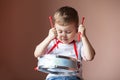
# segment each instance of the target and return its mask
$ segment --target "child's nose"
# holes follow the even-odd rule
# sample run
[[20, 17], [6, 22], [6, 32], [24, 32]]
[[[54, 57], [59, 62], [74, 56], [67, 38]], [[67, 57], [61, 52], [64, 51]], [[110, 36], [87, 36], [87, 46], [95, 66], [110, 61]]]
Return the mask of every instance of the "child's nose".
[[66, 37], [66, 33], [64, 31], [62, 34], [62, 37]]

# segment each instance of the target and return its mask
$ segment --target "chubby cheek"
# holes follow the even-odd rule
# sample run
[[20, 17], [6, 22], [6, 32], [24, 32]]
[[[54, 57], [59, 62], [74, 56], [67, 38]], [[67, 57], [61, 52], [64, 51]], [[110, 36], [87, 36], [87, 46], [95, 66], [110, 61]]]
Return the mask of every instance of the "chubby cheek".
[[75, 33], [73, 34], [68, 36], [71, 41], [75, 39], [76, 34]]
[[74, 35], [70, 35], [68, 36], [69, 40], [73, 40], [75, 36]]
[[62, 39], [62, 36], [59, 34], [57, 34], [57, 39], [60, 40]]

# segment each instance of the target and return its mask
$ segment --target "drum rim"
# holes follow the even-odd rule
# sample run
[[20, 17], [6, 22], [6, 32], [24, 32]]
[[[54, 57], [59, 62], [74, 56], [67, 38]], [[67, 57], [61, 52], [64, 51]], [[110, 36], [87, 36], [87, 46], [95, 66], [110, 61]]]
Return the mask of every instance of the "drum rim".
[[[68, 70], [62, 71], [64, 72], [60, 71], [62, 72], [54, 71], [53, 71], [48, 68], [42, 67], [44, 66], [40, 66], [39, 65], [38, 70], [46, 73], [58, 74], [62, 74], [66, 73], [70, 74], [74, 73], [78, 73], [80, 71], [78, 69], [70, 70], [69, 66], [67, 69]], [[56, 68], [58, 67], [59, 67], [59, 69], [63, 68], [64, 69], [66, 67], [62, 66], [64, 67], [58, 66]], [[55, 69], [55, 68], [51, 68], [51, 69]], [[68, 72], [65, 71], [69, 70], [68, 71]]]
[[72, 57], [60, 55], [53, 55], [48, 54], [40, 56], [40, 58], [52, 56], [53, 57], [59, 58], [63, 58], [75, 61], [79, 62], [81, 61], [77, 59]]

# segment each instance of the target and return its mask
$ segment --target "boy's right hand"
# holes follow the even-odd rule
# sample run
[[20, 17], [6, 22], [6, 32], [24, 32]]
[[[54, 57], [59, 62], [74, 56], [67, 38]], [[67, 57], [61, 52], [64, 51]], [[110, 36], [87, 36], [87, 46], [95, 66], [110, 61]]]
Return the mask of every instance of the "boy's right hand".
[[57, 32], [55, 28], [51, 28], [49, 31], [48, 37], [52, 40], [57, 37]]

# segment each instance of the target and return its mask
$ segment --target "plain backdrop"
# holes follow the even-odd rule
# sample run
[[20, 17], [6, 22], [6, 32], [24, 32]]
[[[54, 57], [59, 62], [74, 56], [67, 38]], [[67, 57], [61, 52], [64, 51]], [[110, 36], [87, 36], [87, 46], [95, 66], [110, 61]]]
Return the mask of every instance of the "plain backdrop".
[[3, 80], [44, 80], [47, 74], [40, 72], [34, 71], [34, 67], [36, 67], [37, 63], [37, 59], [35, 58], [33, 53], [34, 53], [35, 48], [47, 35], [50, 28], [49, 20], [48, 18], [49, 16], [54, 14], [55, 10], [63, 6], [69, 6], [73, 7], [78, 11], [79, 15], [80, 23], [81, 21], [82, 16], [85, 16], [85, 22], [84, 24], [86, 28], [87, 34], [88, 37], [96, 52], [96, 55], [93, 61], [89, 62], [87, 62], [83, 61], [83, 76], [85, 80], [120, 80], [120, 27], [120, 0], [0, 0], [0, 79]]

